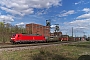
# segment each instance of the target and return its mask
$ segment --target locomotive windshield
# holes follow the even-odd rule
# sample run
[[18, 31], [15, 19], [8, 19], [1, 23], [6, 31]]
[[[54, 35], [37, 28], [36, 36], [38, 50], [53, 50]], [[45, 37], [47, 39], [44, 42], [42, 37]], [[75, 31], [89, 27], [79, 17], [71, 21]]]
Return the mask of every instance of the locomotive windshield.
[[16, 35], [17, 34], [13, 34], [12, 37], [15, 37]]

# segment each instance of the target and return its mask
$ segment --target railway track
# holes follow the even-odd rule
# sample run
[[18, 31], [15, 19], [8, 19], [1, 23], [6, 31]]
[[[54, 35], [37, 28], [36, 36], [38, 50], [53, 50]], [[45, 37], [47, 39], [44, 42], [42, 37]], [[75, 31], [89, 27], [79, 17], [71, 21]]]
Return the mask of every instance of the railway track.
[[36, 43], [30, 44], [20, 44], [12, 45], [10, 44], [0, 45], [0, 53], [3, 51], [12, 51], [23, 50], [27, 49], [28, 50], [38, 48], [45, 47], [54, 46], [61, 45], [70, 44], [79, 43], [77, 42], [52, 42], [48, 43], [38, 43], [34, 44]]
[[18, 44], [12, 45], [8, 43], [9, 44], [6, 44], [0, 45], [0, 49], [7, 48], [13, 48], [20, 47], [24, 47], [35, 46], [48, 45], [60, 44], [64, 44], [75, 43], [73, 42], [63, 41], [65, 42], [55, 42], [43, 43], [37, 43], [25, 44]]
[[69, 44], [71, 42], [52, 42], [54, 43], [51, 42], [49, 43], [40, 43], [34, 44], [36, 43], [32, 44], [21, 44], [13, 45], [9, 44], [3, 45], [1, 46], [0, 44], [0, 53], [3, 51], [17, 51], [20, 50], [18, 51], [22, 50], [26, 50], [24, 49], [28, 50], [38, 48], [45, 47], [49, 46], [47, 47], [51, 46], [54, 46], [64, 44]]

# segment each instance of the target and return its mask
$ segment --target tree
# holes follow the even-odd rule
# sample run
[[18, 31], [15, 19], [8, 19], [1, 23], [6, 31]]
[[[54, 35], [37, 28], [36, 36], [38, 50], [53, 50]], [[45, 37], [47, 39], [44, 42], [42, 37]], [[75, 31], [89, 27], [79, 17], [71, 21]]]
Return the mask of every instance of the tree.
[[10, 41], [10, 38], [13, 33], [15, 34], [16, 33], [25, 33], [26, 31], [27, 30], [23, 27], [13, 26], [12, 25], [8, 23], [4, 24], [3, 22], [0, 22], [0, 42], [5, 43]]

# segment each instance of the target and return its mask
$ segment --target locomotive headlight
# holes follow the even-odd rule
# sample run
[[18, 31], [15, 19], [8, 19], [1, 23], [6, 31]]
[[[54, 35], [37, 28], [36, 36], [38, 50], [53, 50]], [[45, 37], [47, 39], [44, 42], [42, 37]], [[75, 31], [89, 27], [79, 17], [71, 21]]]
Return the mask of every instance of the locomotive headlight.
[[16, 38], [12, 38], [10, 39], [14, 39]]

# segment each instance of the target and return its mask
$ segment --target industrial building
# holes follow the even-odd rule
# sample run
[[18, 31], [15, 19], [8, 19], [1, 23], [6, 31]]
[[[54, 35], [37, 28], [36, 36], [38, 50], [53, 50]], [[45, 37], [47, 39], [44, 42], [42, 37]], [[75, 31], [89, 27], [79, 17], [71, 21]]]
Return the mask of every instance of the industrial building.
[[50, 36], [50, 27], [48, 26], [44, 26], [39, 24], [31, 23], [30, 24], [26, 24], [26, 29], [28, 34], [37, 34], [46, 36]]

